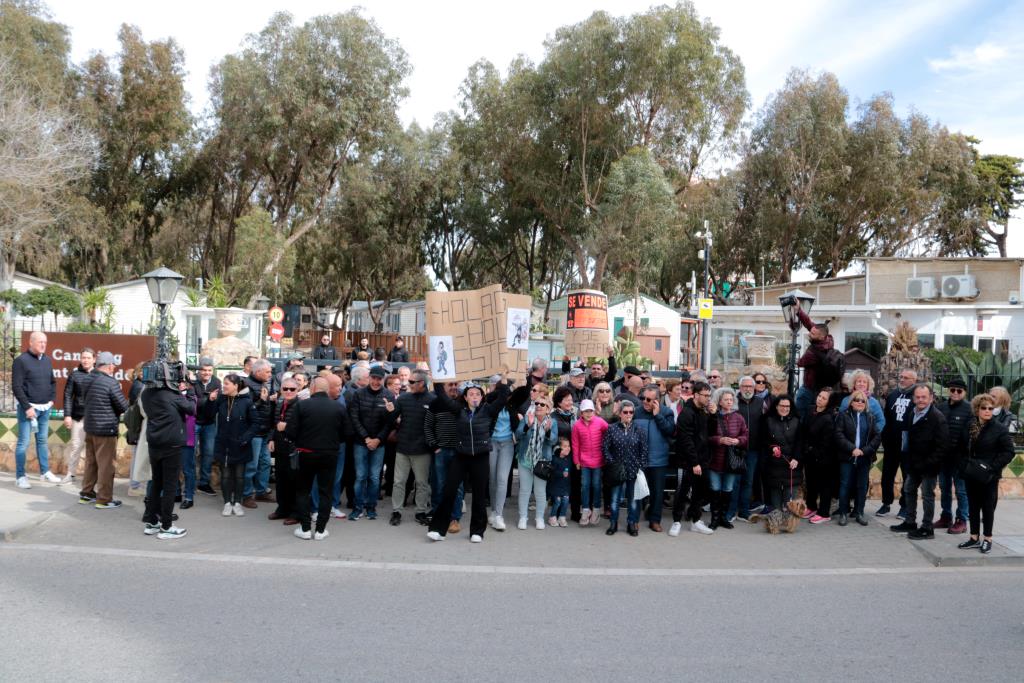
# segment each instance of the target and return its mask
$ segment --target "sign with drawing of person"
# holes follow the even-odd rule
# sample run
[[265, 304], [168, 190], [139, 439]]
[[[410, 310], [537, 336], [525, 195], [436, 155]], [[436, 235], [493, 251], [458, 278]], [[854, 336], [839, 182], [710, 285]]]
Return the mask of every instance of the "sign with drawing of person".
[[513, 308], [508, 308], [506, 314], [506, 322], [507, 326], [506, 335], [506, 345], [509, 349], [528, 350], [529, 346], [530, 318], [530, 311], [527, 309]]
[[451, 336], [430, 336], [429, 341], [429, 360], [432, 380], [452, 380], [456, 378], [457, 374], [453, 349], [453, 341]]

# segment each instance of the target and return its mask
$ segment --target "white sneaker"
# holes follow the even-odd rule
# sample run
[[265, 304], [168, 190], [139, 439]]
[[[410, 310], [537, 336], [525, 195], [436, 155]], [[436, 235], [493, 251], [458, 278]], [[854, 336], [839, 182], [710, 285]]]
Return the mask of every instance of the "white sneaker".
[[467, 508], [465, 500], [463, 500], [462, 503], [462, 513], [465, 514], [467, 510]]
[[432, 541], [438, 542], [439, 541], [443, 541], [447, 538], [445, 536], [436, 531], [429, 531], [427, 534], [427, 538]]
[[691, 531], [707, 535], [713, 534], [714, 530], [711, 529], [704, 524], [702, 520], [698, 520], [698, 521], [691, 523]]
[[232, 503], [225, 503], [222, 510], [222, 516], [228, 517], [231, 516], [233, 509]]
[[157, 534], [157, 538], [163, 540], [175, 539], [183, 537], [187, 534], [187, 530], [183, 528], [173, 526], [168, 529], [161, 529]]
[[491, 510], [489, 511], [488, 512], [488, 517], [487, 515], [488, 525], [489, 525], [493, 527], [495, 517], [495, 513]]
[[705, 512], [710, 512], [710, 504], [705, 504], [702, 509]]
[[243, 507], [241, 503], [233, 503], [232, 512], [235, 516], [244, 516], [245, 512]]
[[61, 484], [61, 478], [54, 474], [49, 470], [42, 475], [41, 475], [40, 479], [51, 483], [57, 484]]
[[17, 487], [23, 489], [31, 489], [31, 485], [28, 480], [27, 476], [17, 477], [16, 483]]
[[542, 519], [536, 519], [535, 525], [537, 530], [543, 530], [545, 527], [545, 521]]
[[329, 531], [325, 529], [324, 531], [320, 532], [315, 532], [314, 537], [315, 540], [320, 541], [326, 539], [329, 535]]
[[564, 528], [568, 526], [568, 522], [566, 517], [562, 516], [558, 518], [558, 525], [560, 528]]
[[345, 519], [347, 516], [347, 514], [341, 510], [335, 507], [332, 507], [331, 512], [331, 516], [338, 519]]
[[477, 534], [473, 534], [470, 538], [470, 542], [475, 543], [481, 543], [483, 540], [482, 536]]
[[502, 515], [496, 515], [494, 519], [493, 528], [498, 531], [504, 531], [506, 528], [506, 526]]
[[310, 540], [312, 537], [312, 533], [309, 529], [304, 531], [301, 527], [296, 527], [293, 533], [297, 538], [304, 540]]
[[671, 526], [668, 535], [672, 537], [678, 537], [681, 531], [682, 526], [680, 522], [674, 522]]
[[154, 535], [158, 534], [161, 530], [161, 525], [158, 523], [145, 523], [144, 530], [144, 534], [148, 536]]
[[59, 484], [64, 485], [62, 484], [67, 484], [72, 482], [74, 478], [72, 474], [68, 473], [63, 477], [60, 480]]
[[527, 528], [527, 519], [525, 518], [520, 518], [517, 525], [517, 528], [521, 530], [526, 530]]

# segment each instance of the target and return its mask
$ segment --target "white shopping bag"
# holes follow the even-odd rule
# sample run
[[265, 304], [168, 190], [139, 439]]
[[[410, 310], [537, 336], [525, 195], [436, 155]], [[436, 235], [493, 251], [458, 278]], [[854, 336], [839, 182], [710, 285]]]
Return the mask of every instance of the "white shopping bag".
[[641, 500], [650, 495], [649, 487], [645, 476], [643, 470], [639, 470], [635, 482], [633, 500]]

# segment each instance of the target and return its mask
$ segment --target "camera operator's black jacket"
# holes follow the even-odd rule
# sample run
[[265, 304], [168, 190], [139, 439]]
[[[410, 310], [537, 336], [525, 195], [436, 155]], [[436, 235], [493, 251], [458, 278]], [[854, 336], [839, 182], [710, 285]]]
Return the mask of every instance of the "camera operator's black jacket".
[[190, 389], [185, 396], [179, 391], [165, 387], [148, 387], [142, 393], [140, 399], [146, 415], [146, 439], [152, 455], [154, 450], [166, 450], [179, 449], [186, 445], [185, 415], [196, 415], [196, 397]]
[[64, 397], [64, 415], [78, 422], [83, 419], [85, 411], [85, 396], [94, 371], [85, 371], [80, 364], [70, 375], [65, 386]]
[[85, 433], [94, 436], [118, 436], [120, 417], [129, 407], [128, 402], [124, 396], [118, 381], [105, 373], [97, 371], [89, 383], [85, 400], [85, 409], [83, 417], [83, 425]]
[[288, 419], [285, 434], [293, 442], [296, 449], [316, 453], [337, 455], [348, 434], [349, 422], [346, 410], [338, 401], [331, 399], [326, 392], [318, 392], [308, 399], [298, 402]]

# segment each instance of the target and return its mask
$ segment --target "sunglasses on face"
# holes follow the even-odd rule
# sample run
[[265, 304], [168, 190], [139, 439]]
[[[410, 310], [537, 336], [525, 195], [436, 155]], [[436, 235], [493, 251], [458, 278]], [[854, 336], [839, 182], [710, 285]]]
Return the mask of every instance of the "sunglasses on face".
[[599, 393], [609, 393], [612, 391], [609, 389], [601, 389], [600, 388]]
[[281, 391], [284, 392], [296, 392], [298, 388], [288, 387], [282, 387]]
[[766, 381], [764, 380], [755, 380], [755, 385], [762, 385], [766, 384]]
[[658, 401], [658, 399], [654, 397], [646, 397], [642, 400], [645, 402], [651, 402], [653, 403]]
[[633, 414], [633, 410], [621, 410], [620, 413], [620, 415], [631, 415]]
[[410, 386], [419, 384], [423, 382], [423, 380], [410, 380], [408, 383]]
[[855, 403], [861, 403], [861, 404], [865, 403], [865, 400], [861, 399], [854, 399], [850, 402]]
[[950, 388], [949, 392], [954, 393], [964, 393], [966, 389], [958, 388]]
[[980, 406], [978, 411], [990, 411], [994, 410], [994, 406]]

